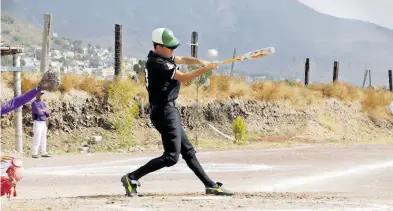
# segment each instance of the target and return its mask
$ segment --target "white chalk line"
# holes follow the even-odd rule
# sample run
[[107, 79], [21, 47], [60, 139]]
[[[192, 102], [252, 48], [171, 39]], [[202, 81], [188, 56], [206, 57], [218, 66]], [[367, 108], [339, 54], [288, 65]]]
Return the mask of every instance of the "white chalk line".
[[323, 173], [319, 175], [309, 176], [286, 180], [277, 183], [271, 187], [265, 187], [260, 189], [259, 191], [273, 191], [293, 189], [303, 185], [318, 182], [335, 178], [340, 177], [347, 176], [355, 174], [359, 174], [370, 171], [380, 169], [391, 167], [393, 166], [393, 160], [389, 161], [379, 163], [354, 167], [346, 170], [327, 172]]
[[197, 196], [195, 197], [184, 197], [181, 199], [187, 200], [191, 200], [189, 201], [196, 200], [230, 200], [233, 198], [229, 196]]
[[[145, 156], [143, 157], [134, 158], [119, 160], [89, 164], [71, 165], [57, 166], [47, 167], [43, 167], [25, 168], [25, 171], [32, 171], [30, 170], [37, 171], [41, 170], [44, 171], [49, 171], [53, 169], [66, 169], [81, 168], [92, 167], [96, 166], [99, 167], [108, 165], [126, 163], [130, 163], [138, 161], [148, 161], [154, 158], [154, 156], [150, 156], [150, 157]], [[293, 147], [287, 148], [280, 148], [260, 149], [256, 150], [261, 152], [266, 151], [266, 152], [275, 151], [279, 151], [294, 150], [308, 148], [313, 147], [311, 146], [306, 145], [304, 146]], [[227, 150], [229, 151], [225, 151], [203, 152], [198, 152], [197, 155], [205, 155], [223, 153], [229, 153], [244, 152], [244, 150]]]
[[392, 210], [393, 207], [388, 205], [378, 204], [368, 204], [356, 203], [336, 202], [324, 202], [324, 204], [329, 204], [334, 206], [338, 206], [341, 208], [323, 208], [303, 209], [278, 209], [270, 210], [264, 209], [264, 211], [321, 211], [319, 210], [328, 211], [343, 211], [341, 210], [350, 211], [383, 211]]
[[[123, 165], [121, 166], [107, 166], [89, 167], [67, 168], [69, 169], [51, 167], [51, 168], [44, 171], [43, 172], [42, 168], [38, 169], [28, 169], [27, 172], [31, 175], [47, 175], [70, 176], [116, 176], [127, 173], [140, 167], [140, 165]], [[236, 164], [205, 164], [204, 166], [205, 172], [247, 172], [267, 170], [270, 170], [274, 167], [265, 165]], [[153, 172], [152, 174], [178, 174], [193, 173], [186, 164], [177, 164], [176, 166], [167, 168], [160, 169], [160, 171]]]

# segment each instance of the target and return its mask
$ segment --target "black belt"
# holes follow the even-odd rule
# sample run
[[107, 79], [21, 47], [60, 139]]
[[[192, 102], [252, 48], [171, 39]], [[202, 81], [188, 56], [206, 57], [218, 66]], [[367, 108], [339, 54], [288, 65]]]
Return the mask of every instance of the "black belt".
[[169, 105], [173, 107], [177, 106], [176, 105], [176, 103], [174, 101], [171, 101], [167, 102], [154, 104], [150, 104], [151, 109], [152, 108], [163, 107], [167, 105]]

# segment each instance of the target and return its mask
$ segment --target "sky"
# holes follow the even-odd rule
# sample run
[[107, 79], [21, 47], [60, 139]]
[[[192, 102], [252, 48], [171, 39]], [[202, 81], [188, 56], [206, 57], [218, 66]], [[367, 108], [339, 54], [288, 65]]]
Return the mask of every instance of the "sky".
[[304, 4], [322, 13], [325, 13], [334, 16], [344, 18], [355, 19], [370, 22], [385, 27], [389, 28], [393, 30], [393, 0], [297, 0]]

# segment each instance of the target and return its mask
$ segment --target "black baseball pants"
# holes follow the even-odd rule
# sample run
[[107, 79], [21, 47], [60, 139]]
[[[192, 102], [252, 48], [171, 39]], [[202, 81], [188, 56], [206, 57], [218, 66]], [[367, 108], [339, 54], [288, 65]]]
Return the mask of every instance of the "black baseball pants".
[[188, 166], [203, 183], [206, 186], [210, 187], [216, 185], [207, 175], [203, 169], [195, 155], [195, 151], [186, 134], [181, 124], [180, 113], [173, 103], [167, 103], [169, 104], [154, 106], [156, 105], [151, 106], [151, 110], [150, 117], [155, 128], [160, 132], [162, 140], [164, 151], [163, 155], [153, 159], [135, 171], [129, 174], [129, 178], [133, 180], [138, 180], [147, 174], [165, 167], [169, 167], [175, 165], [178, 161], [180, 153]]

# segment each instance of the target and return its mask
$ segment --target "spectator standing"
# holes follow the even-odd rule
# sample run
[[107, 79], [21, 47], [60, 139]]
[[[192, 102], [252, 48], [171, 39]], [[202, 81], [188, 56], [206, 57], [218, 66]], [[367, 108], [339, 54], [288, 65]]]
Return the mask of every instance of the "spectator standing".
[[42, 91], [36, 95], [36, 100], [32, 102], [31, 107], [32, 105], [32, 117], [34, 122], [33, 127], [34, 134], [33, 141], [33, 158], [38, 158], [39, 156], [38, 155], [39, 149], [41, 146], [41, 156], [44, 157], [50, 157], [52, 156], [48, 154], [46, 149], [47, 145], [47, 126], [46, 121], [50, 114], [50, 113], [46, 105], [42, 100], [42, 95], [45, 93]]

